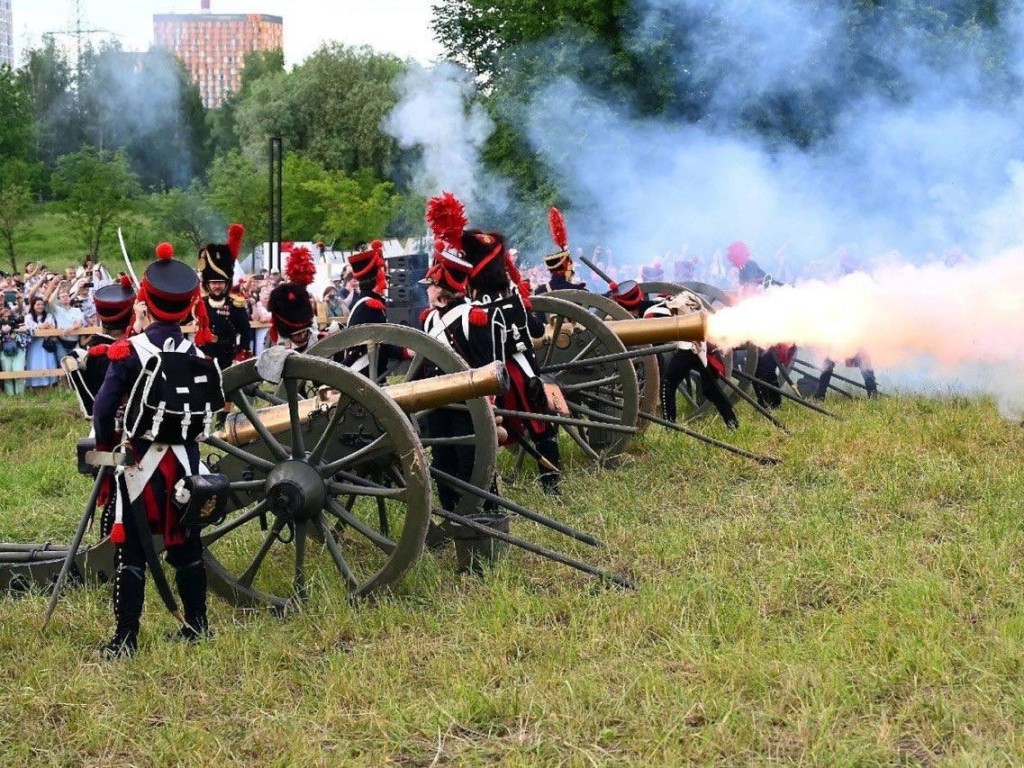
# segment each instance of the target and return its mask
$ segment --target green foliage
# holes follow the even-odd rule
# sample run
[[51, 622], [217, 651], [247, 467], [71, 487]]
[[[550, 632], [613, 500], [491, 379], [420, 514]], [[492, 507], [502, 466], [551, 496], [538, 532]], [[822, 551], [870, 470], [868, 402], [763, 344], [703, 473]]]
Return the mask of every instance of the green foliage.
[[34, 160], [35, 142], [33, 118], [29, 94], [24, 83], [19, 80], [11, 68], [6, 64], [0, 64], [0, 114], [3, 118], [0, 122], [0, 160], [6, 161], [16, 159], [27, 163]]
[[18, 260], [15, 245], [15, 237], [28, 220], [32, 209], [33, 202], [31, 193], [28, 187], [22, 184], [5, 181], [0, 184], [0, 241], [3, 245], [11, 272], [15, 274], [19, 272]]
[[152, 224], [160, 233], [162, 239], [185, 242], [197, 251], [204, 244], [215, 242], [224, 237], [223, 227], [219, 218], [207, 200], [206, 191], [196, 181], [185, 190], [173, 188], [164, 192], [151, 195], [146, 199], [144, 207]]
[[366, 169], [379, 179], [390, 178], [396, 150], [394, 140], [381, 130], [382, 121], [397, 102], [393, 84], [404, 68], [403, 62], [392, 56], [379, 54], [367, 48], [351, 48], [335, 44], [324, 46], [290, 72], [265, 75], [256, 81], [239, 106], [236, 114], [238, 135], [244, 151], [252, 158], [266, 155], [268, 137], [283, 136], [285, 149], [305, 154], [329, 170], [342, 170], [349, 174]]
[[394, 185], [389, 182], [376, 182], [368, 172], [354, 178], [338, 171], [331, 174], [324, 180], [308, 182], [305, 187], [319, 196], [320, 202], [316, 211], [321, 217], [329, 240], [336, 240], [344, 248], [352, 247], [357, 243], [384, 236], [387, 227], [400, 207], [400, 199], [394, 192]]
[[283, 52], [279, 50], [273, 51], [253, 51], [246, 53], [241, 78], [241, 84], [238, 92], [229, 94], [219, 107], [211, 110], [207, 113], [207, 127], [209, 132], [210, 150], [214, 156], [220, 156], [232, 150], [241, 148], [237, 133], [236, 114], [239, 106], [251, 91], [253, 84], [265, 76], [279, 74], [284, 72]]
[[63, 50], [58, 47], [53, 36], [43, 36], [41, 47], [28, 50], [17, 74], [19, 81], [26, 90], [30, 98], [37, 139], [36, 147], [38, 156], [48, 172], [55, 166], [57, 158], [80, 148], [83, 140], [83, 122], [79, 115], [72, 88], [73, 80], [72, 68]]
[[115, 223], [117, 218], [132, 212], [134, 200], [140, 192], [139, 181], [130, 168], [125, 152], [110, 152], [87, 148], [81, 151], [59, 158], [51, 182], [55, 195], [60, 199], [58, 207], [64, 212], [83, 245], [98, 259], [104, 236]]

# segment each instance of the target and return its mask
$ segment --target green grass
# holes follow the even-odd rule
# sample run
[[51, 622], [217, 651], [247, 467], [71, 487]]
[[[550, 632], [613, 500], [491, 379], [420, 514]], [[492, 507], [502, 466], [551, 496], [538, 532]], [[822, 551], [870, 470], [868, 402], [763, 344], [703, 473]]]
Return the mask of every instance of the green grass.
[[[196, 649], [170, 645], [161, 638], [173, 625], [150, 588], [139, 659], [101, 666], [88, 653], [111, 630], [108, 588], [70, 591], [45, 637], [37, 634], [46, 596], [0, 600], [0, 765], [548, 765], [807, 764], [846, 765], [1020, 764], [1024, 759], [1024, 603], [1020, 562], [1024, 432], [999, 418], [992, 403], [891, 397], [874, 403], [829, 401], [841, 423], [788, 404], [782, 416], [795, 434], [786, 439], [741, 409], [740, 446], [783, 457], [780, 467], [763, 468], [653, 427], [617, 470], [572, 469], [560, 503], [541, 495], [528, 483], [506, 489], [508, 495], [603, 537], [606, 550], [567, 549], [639, 580], [638, 592], [605, 589], [580, 574], [516, 551], [485, 579], [454, 575], [451, 554], [427, 555], [392, 597], [352, 607], [338, 589], [314, 584], [317, 599], [306, 613], [283, 620], [241, 613], [214, 599], [211, 613], [218, 638]], [[68, 540], [88, 491], [88, 482], [73, 473], [73, 440], [87, 431], [66, 392], [44, 397], [0, 400], [0, 540]], [[518, 520], [512, 531], [566, 547]], [[725, 438], [719, 424], [698, 427]]]

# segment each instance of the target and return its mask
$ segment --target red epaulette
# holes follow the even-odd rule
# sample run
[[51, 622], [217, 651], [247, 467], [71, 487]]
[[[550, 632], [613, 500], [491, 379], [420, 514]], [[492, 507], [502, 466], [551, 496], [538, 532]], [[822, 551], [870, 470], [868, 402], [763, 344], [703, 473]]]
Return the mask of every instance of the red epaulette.
[[107, 351], [107, 357], [112, 361], [118, 361], [126, 359], [130, 357], [132, 350], [132, 346], [128, 339], [121, 339], [110, 345]]
[[424, 309], [421, 313], [419, 317], [419, 323], [422, 327], [424, 325], [428, 317], [433, 310], [433, 309], [429, 307]]
[[470, 324], [476, 327], [486, 326], [489, 321], [489, 316], [486, 310], [479, 307], [472, 307], [469, 312], [469, 320]]
[[111, 345], [105, 344], [98, 344], [89, 348], [87, 353], [89, 357], [102, 357], [107, 355]]
[[379, 311], [385, 311], [385, 304], [381, 301], [377, 299], [370, 298], [365, 302], [365, 306], [371, 309]]

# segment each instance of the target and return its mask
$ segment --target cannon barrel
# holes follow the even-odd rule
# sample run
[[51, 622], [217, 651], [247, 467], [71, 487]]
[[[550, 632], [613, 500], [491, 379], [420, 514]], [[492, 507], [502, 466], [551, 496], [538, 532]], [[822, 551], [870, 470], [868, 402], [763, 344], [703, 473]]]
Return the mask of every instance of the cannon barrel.
[[636, 345], [678, 341], [704, 341], [707, 334], [707, 312], [698, 312], [692, 314], [659, 318], [621, 320], [610, 320], [604, 322], [627, 347]]
[[[502, 363], [496, 362], [487, 366], [456, 373], [437, 376], [383, 387], [384, 391], [407, 413], [442, 407], [474, 398], [505, 393], [509, 385], [508, 375]], [[226, 418], [224, 427], [216, 436], [233, 445], [244, 445], [260, 437], [256, 430], [244, 415], [235, 412]], [[260, 409], [260, 419], [272, 435], [291, 429], [289, 407], [287, 403]], [[327, 392], [316, 397], [299, 400], [298, 405], [299, 419], [305, 423], [311, 414], [326, 405], [333, 404], [335, 397]]]

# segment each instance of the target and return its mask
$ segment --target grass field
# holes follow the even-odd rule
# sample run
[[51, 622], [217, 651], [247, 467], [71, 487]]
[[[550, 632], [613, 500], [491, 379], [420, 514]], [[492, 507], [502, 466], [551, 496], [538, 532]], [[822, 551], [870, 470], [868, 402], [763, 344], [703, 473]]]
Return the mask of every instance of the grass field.
[[[427, 556], [395, 594], [377, 603], [350, 606], [338, 589], [319, 589], [308, 612], [286, 619], [241, 614], [214, 600], [215, 641], [194, 649], [163, 641], [173, 624], [150, 589], [139, 658], [100, 666], [89, 650], [111, 631], [108, 588], [71, 591], [45, 636], [38, 633], [46, 596], [0, 600], [0, 765], [676, 765], [680, 764], [973, 765], [1024, 763], [1024, 607], [1021, 566], [1022, 429], [1002, 420], [990, 402], [890, 398], [875, 402], [829, 402], [845, 419], [838, 423], [789, 404], [782, 413], [794, 436], [783, 438], [743, 409], [739, 445], [783, 457], [780, 467], [763, 468], [653, 427], [619, 468], [604, 472], [576, 466], [558, 503], [523, 485], [506, 494], [601, 536], [609, 545], [603, 551], [570, 551], [637, 578], [638, 592], [611, 590], [560, 566], [517, 552], [484, 579], [454, 575], [451, 553]], [[0, 402], [0, 540], [68, 540], [89, 486], [73, 472], [73, 440], [86, 432], [67, 393]], [[719, 424], [699, 427], [721, 438]], [[533, 534], [524, 521], [513, 532]]]

